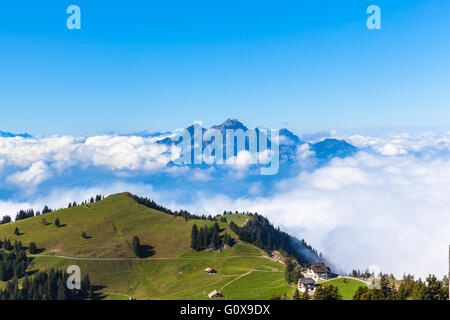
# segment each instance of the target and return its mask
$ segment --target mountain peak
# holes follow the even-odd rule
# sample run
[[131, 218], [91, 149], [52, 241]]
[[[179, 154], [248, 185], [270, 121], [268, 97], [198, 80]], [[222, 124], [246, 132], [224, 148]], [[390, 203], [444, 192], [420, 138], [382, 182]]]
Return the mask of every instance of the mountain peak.
[[228, 118], [230, 119], [225, 120], [222, 124], [211, 127], [220, 131], [224, 131], [228, 129], [235, 129], [233, 130], [241, 129], [245, 131], [249, 129], [242, 123], [236, 119], [232, 119]]
[[9, 132], [5, 132], [0, 130], [0, 137], [6, 138], [19, 137], [27, 138], [31, 138], [31, 135], [27, 134], [28, 133], [20, 134], [16, 134]]

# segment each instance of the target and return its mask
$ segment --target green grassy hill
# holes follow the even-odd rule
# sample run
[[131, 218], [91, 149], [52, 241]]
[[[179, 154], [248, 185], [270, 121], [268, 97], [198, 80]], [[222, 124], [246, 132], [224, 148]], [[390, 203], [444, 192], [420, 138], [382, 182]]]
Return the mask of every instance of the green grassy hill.
[[[208, 299], [207, 294], [214, 289], [222, 291], [225, 299], [267, 299], [274, 295], [289, 293], [293, 290], [284, 280], [284, 265], [269, 258], [265, 252], [252, 245], [242, 242], [220, 252], [194, 252], [190, 247], [190, 235], [193, 224], [213, 226], [214, 222], [203, 220], [187, 220], [139, 205], [127, 192], [110, 196], [104, 200], [93, 203], [88, 206], [80, 206], [61, 210], [3, 225], [0, 225], [0, 239], [20, 240], [26, 246], [33, 240], [42, 251], [33, 257], [29, 272], [51, 268], [65, 269], [70, 265], [79, 265], [82, 272], [88, 273], [92, 281], [98, 288], [97, 293], [99, 298], [108, 299], [127, 299], [131, 296], [137, 299]], [[139, 236], [142, 245], [152, 247], [153, 254], [147, 258], [139, 259], [135, 257], [131, 248], [131, 241], [134, 235]], [[227, 219], [241, 225], [247, 221], [244, 215], [227, 215]], [[236, 237], [227, 223], [218, 222], [223, 234], [227, 233]], [[215, 275], [210, 275], [202, 271], [207, 267], [212, 267], [219, 272]], [[56, 228], [54, 222], [57, 217], [62, 225]], [[19, 230], [21, 235], [14, 235], [16, 226]], [[81, 232], [87, 233], [88, 239], [82, 238]]]
[[339, 292], [342, 296], [343, 299], [347, 300], [351, 300], [353, 297], [355, 293], [360, 286], [367, 286], [364, 282], [352, 279], [344, 278], [337, 278], [339, 279], [335, 279], [320, 283], [321, 285], [326, 286], [332, 285], [336, 287], [338, 287]]

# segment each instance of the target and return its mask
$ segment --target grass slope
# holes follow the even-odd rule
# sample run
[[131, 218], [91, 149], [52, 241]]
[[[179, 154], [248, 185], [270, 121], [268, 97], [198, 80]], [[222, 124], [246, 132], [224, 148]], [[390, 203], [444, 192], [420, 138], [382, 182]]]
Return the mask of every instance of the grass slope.
[[[25, 246], [32, 240], [44, 251], [32, 258], [29, 273], [50, 268], [66, 269], [70, 265], [79, 265], [82, 272], [89, 273], [92, 282], [99, 286], [98, 297], [104, 299], [127, 299], [131, 296], [137, 299], [208, 299], [207, 294], [214, 289], [221, 289], [225, 299], [267, 299], [276, 294], [291, 293], [292, 289], [284, 280], [284, 265], [268, 258], [265, 252], [247, 243], [239, 243], [231, 248], [218, 252], [193, 252], [190, 247], [190, 231], [194, 223], [199, 226], [212, 225], [213, 221], [192, 220], [186, 221], [180, 217], [176, 217], [139, 205], [126, 193], [111, 195], [106, 199], [89, 205], [60, 210], [43, 215], [0, 226], [0, 239], [21, 240]], [[154, 247], [154, 255], [144, 259], [135, 259], [130, 246], [133, 235], [139, 235], [142, 244]], [[232, 220], [240, 224], [245, 223], [245, 215], [233, 215]], [[207, 267], [213, 267], [219, 272], [215, 275], [208, 275], [203, 270]], [[219, 226], [226, 232], [235, 236], [227, 224], [219, 222]], [[62, 227], [57, 227], [53, 224], [56, 218], [60, 219]], [[83, 231], [91, 238], [85, 240], [80, 236]], [[19, 228], [21, 235], [14, 235], [15, 226]], [[42, 223], [43, 217], [48, 221], [47, 226]]]
[[355, 280], [351, 279], [341, 278], [337, 278], [339, 279], [336, 279], [320, 283], [321, 285], [325, 286], [334, 285], [332, 286], [337, 286], [340, 294], [341, 294], [343, 299], [347, 300], [351, 300], [357, 289], [361, 286], [366, 286], [366, 284], [360, 281]]
[[[155, 257], [178, 257], [190, 249], [190, 231], [194, 223], [200, 227], [206, 224], [213, 225], [212, 221], [192, 220], [186, 221], [182, 218], [169, 215], [156, 210], [150, 209], [138, 204], [126, 193], [113, 195], [102, 201], [90, 204], [88, 208], [83, 206], [60, 210], [36, 217], [0, 226], [0, 239], [7, 238], [14, 240], [21, 240], [25, 246], [31, 241], [36, 242], [37, 246], [46, 249], [42, 254], [48, 254], [83, 257], [134, 257], [130, 246], [133, 235], [138, 235], [143, 245], [152, 245], [155, 249]], [[220, 227], [225, 229], [229, 234], [233, 234], [226, 223], [219, 223]], [[62, 227], [57, 227], [53, 224], [56, 218], [60, 219]], [[83, 239], [80, 234], [84, 231], [91, 238]], [[20, 236], [13, 235], [15, 227], [19, 228]], [[48, 222], [47, 226], [42, 223], [43, 217]]]

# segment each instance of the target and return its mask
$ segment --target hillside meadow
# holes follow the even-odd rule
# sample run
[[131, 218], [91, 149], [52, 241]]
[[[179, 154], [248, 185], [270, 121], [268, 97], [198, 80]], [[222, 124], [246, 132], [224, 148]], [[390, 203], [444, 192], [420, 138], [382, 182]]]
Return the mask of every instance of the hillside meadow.
[[[199, 220], [187, 220], [139, 205], [125, 192], [88, 205], [64, 209], [0, 226], [0, 239], [20, 240], [25, 247], [33, 240], [41, 251], [31, 257], [31, 263], [27, 271], [31, 275], [37, 271], [51, 268], [66, 269], [70, 265], [78, 265], [83, 273], [88, 273], [92, 282], [96, 287], [96, 298], [101, 299], [128, 299], [132, 297], [136, 299], [208, 299], [207, 294], [213, 290], [220, 290], [226, 299], [268, 299], [274, 295], [292, 294], [293, 289], [284, 280], [284, 265], [271, 259], [264, 251], [250, 244], [241, 242], [225, 250], [209, 252], [195, 252], [190, 247], [190, 232], [194, 223], [200, 227], [206, 225], [212, 226], [213, 221]], [[147, 258], [136, 258], [131, 248], [131, 240], [134, 235], [139, 236], [142, 245], [150, 248]], [[243, 214], [227, 215], [227, 220], [242, 225], [247, 220]], [[226, 222], [218, 222], [222, 235], [226, 232], [236, 238]], [[217, 274], [211, 275], [203, 271], [207, 266], [217, 270]], [[54, 223], [58, 217], [62, 226], [57, 227]], [[19, 229], [21, 235], [14, 235], [15, 227]], [[87, 240], [81, 236], [82, 232], [86, 232]]]

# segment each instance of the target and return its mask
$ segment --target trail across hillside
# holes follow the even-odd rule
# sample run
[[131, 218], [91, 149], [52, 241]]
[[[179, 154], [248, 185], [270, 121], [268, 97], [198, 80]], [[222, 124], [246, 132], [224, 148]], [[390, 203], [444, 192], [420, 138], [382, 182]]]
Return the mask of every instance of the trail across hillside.
[[227, 286], [233, 282], [247, 275], [248, 275], [254, 271], [253, 269], [245, 273], [240, 275], [227, 283], [221, 288], [218, 291], [220, 292]]
[[55, 255], [44, 255], [40, 254], [34, 255], [31, 254], [27, 256], [34, 257], [39, 257], [58, 258], [72, 260], [100, 261], [140, 261], [163, 260], [213, 260], [218, 259], [241, 258], [261, 258], [268, 259], [274, 261], [271, 257], [263, 255], [259, 256], [253, 255], [239, 255], [220, 257], [189, 257], [167, 258], [162, 257], [156, 258], [147, 258], [127, 257], [129, 258], [123, 257], [124, 258], [119, 257], [113, 258], [115, 257], [103, 257], [105, 258], [97, 257], [75, 257]]

